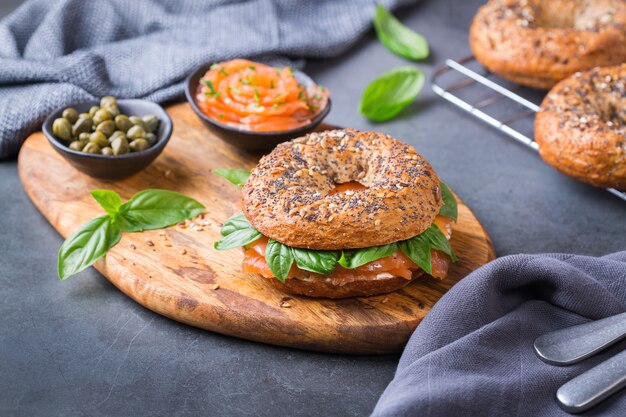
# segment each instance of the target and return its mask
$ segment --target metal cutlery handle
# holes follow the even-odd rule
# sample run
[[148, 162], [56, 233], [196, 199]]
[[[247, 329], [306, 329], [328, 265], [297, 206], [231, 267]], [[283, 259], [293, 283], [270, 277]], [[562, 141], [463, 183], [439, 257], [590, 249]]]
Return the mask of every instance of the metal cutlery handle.
[[566, 411], [572, 413], [581, 413], [596, 405], [603, 400], [626, 386], [626, 350], [603, 362], [566, 383], [559, 388], [556, 395], [559, 405]]
[[545, 362], [555, 365], [567, 365], [579, 362], [593, 355], [626, 337], [626, 312], [617, 315], [545, 334], [537, 338], [534, 343], [535, 352]]

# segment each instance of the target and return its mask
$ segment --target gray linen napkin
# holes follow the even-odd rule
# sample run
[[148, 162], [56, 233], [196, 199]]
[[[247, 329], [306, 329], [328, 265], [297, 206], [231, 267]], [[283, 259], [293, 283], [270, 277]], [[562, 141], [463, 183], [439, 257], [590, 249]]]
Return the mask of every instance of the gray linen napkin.
[[[543, 333], [626, 311], [626, 251], [599, 258], [561, 254], [508, 256], [498, 259], [471, 274], [456, 285], [438, 302], [413, 334], [403, 353], [395, 376], [376, 406], [372, 416], [422, 416], [427, 417], [478, 416], [482, 417], [521, 416], [568, 416], [556, 405], [555, 394], [560, 385], [625, 348], [626, 342], [620, 343], [597, 356], [570, 367], [558, 367], [545, 364], [536, 357], [532, 347], [534, 339]], [[626, 393], [620, 393], [582, 415], [626, 416]]]
[[[14, 156], [27, 136], [39, 127], [47, 114], [58, 107], [107, 95], [148, 99], [161, 102], [182, 96], [184, 77], [196, 66], [209, 61], [244, 57], [277, 56], [302, 58], [335, 56], [349, 48], [370, 26], [376, 3], [371, 0], [254, 0], [244, 1], [222, 0], [30, 0], [0, 23], [0, 159]], [[383, 0], [388, 8], [412, 0]]]

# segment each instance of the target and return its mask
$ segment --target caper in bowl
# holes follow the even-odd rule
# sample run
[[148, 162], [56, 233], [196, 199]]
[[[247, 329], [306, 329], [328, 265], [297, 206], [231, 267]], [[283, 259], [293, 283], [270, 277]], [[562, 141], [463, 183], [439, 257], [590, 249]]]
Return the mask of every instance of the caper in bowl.
[[62, 108], [52, 113], [44, 122], [43, 131], [51, 145], [71, 164], [79, 170], [93, 177], [101, 179], [118, 179], [127, 177], [141, 170], [151, 163], [161, 152], [170, 138], [172, 130], [172, 122], [168, 115], [158, 104], [143, 100], [130, 99], [118, 100], [110, 95], [96, 102], [80, 103]]

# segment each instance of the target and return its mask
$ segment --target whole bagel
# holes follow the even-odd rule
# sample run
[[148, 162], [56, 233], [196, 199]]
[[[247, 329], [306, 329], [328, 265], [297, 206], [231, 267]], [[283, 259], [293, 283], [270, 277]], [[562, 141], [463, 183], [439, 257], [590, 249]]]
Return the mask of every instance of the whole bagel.
[[535, 88], [548, 89], [561, 80], [576, 72], [600, 66], [609, 66], [626, 62], [626, 0], [491, 0], [480, 8], [472, 23], [470, 31], [470, 46], [477, 60], [489, 70], [511, 81]]
[[[409, 145], [384, 134], [347, 129], [314, 133], [279, 145], [254, 168], [242, 192], [242, 209], [249, 222], [262, 234], [288, 246], [322, 250], [333, 250], [371, 247], [408, 239], [421, 233], [432, 224], [442, 205], [440, 182], [431, 165]], [[351, 191], [330, 195], [336, 184], [357, 181], [366, 186], [367, 190]]]
[[535, 120], [535, 138], [539, 145], [540, 154], [545, 161], [560, 171], [577, 179], [596, 186], [626, 189], [626, 64], [618, 66], [598, 68], [582, 73], [578, 73], [562, 81], [553, 88], [545, 98]]

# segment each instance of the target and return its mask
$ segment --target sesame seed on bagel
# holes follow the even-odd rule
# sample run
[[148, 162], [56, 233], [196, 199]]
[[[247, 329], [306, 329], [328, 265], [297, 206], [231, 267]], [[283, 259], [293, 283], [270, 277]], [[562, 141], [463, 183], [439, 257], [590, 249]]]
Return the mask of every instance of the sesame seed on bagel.
[[540, 155], [546, 162], [562, 172], [577, 179], [596, 186], [626, 189], [626, 63], [618, 66], [599, 68], [576, 74], [562, 81], [553, 88], [545, 98], [535, 120], [535, 138], [539, 146]]
[[470, 31], [470, 46], [477, 60], [491, 71], [511, 81], [535, 88], [548, 89], [559, 81], [576, 72], [600, 66], [616, 65], [626, 61], [626, 0], [491, 0], [481, 7], [473, 21]]
[[[432, 167], [412, 146], [384, 134], [345, 129], [312, 133], [279, 145], [269, 154], [263, 157], [253, 170], [242, 191], [242, 210], [252, 226], [264, 235], [288, 246], [321, 250], [355, 249], [382, 245], [412, 238], [431, 226], [443, 203], [441, 195], [440, 181]], [[361, 183], [368, 189], [331, 194], [336, 185], [354, 181]]]

